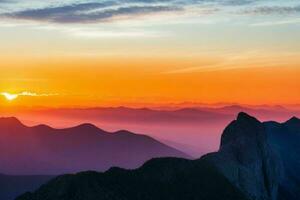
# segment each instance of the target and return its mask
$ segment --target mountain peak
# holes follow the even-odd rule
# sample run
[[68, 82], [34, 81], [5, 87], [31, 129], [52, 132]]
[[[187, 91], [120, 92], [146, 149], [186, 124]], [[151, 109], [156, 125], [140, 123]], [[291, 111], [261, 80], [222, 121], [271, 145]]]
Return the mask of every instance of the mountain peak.
[[222, 135], [221, 142], [221, 148], [225, 145], [235, 141], [235, 140], [240, 139], [244, 137], [253, 137], [257, 130], [261, 128], [261, 123], [260, 121], [244, 112], [240, 112], [237, 117], [237, 119], [230, 123], [225, 129]]
[[83, 123], [85, 124], [81, 124], [75, 127], [72, 128], [75, 128], [88, 131], [88, 130], [91, 131], [102, 131], [102, 130], [93, 124], [89, 123]]
[[242, 122], [247, 122], [245, 121], [251, 122], [249, 121], [254, 122], [259, 122], [256, 118], [251, 116], [248, 114], [244, 112], [240, 112], [237, 117], [237, 121]]
[[0, 126], [4, 126], [8, 127], [6, 126], [12, 127], [16, 127], [25, 126], [21, 123], [20, 119], [19, 121], [16, 117], [1, 117], [0, 120]]
[[286, 122], [287, 123], [292, 123], [292, 124], [296, 123], [300, 123], [300, 119], [294, 116], [295, 117], [293, 117]]
[[213, 161], [220, 170], [231, 182], [251, 199], [263, 200], [264, 199], [273, 200], [277, 199], [277, 192], [283, 169], [282, 168], [282, 164], [278, 159], [278, 155], [270, 144], [271, 140], [268, 136], [269, 134], [265, 125], [253, 117], [243, 112], [238, 114], [237, 119], [227, 126], [223, 133], [221, 141], [221, 147], [218, 153], [213, 159]]
[[286, 126], [287, 126], [291, 129], [295, 130], [299, 130], [300, 128], [300, 119], [296, 117], [292, 117], [292, 118], [284, 123]]

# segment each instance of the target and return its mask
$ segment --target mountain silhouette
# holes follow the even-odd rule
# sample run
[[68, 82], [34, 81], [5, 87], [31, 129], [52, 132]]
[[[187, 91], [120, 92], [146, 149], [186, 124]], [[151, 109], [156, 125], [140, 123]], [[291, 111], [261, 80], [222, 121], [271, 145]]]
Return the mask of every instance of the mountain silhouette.
[[112, 168], [105, 173], [85, 172], [73, 175], [66, 175], [57, 177], [33, 193], [29, 192], [21, 196], [16, 200], [75, 200], [122, 199], [126, 200], [145, 199], [161, 199], [184, 200], [188, 199], [207, 200], [236, 200], [240, 199], [255, 200], [297, 200], [299, 196], [300, 180], [299, 150], [300, 134], [300, 120], [295, 117], [283, 123], [271, 122], [261, 122], [245, 113], [240, 113], [237, 118], [226, 127], [222, 135], [220, 148], [218, 152], [208, 154], [197, 160], [190, 160], [171, 158], [152, 159], [137, 170], [126, 170], [118, 168]]
[[269, 122], [265, 123], [266, 131], [269, 135], [269, 138], [271, 146], [279, 155], [280, 159], [282, 163], [283, 172], [281, 177], [281, 181], [279, 185], [279, 198], [285, 200], [295, 200], [299, 199], [300, 195], [300, 148], [299, 144], [300, 140], [300, 119], [294, 117], [286, 122], [281, 124], [276, 122]]
[[55, 177], [51, 176], [13, 176], [1, 175], [0, 173], [0, 199], [3, 200], [12, 200], [18, 196], [26, 192], [35, 190], [43, 184], [50, 180], [50, 179]]
[[28, 125], [33, 125], [45, 123], [54, 127], [69, 127], [86, 122], [91, 123], [106, 130], [113, 132], [120, 129], [130, 130], [132, 132], [143, 133], [160, 141], [164, 141], [167, 145], [187, 153], [197, 158], [210, 152], [216, 151], [219, 147], [219, 140], [224, 127], [234, 119], [239, 112], [246, 112], [254, 116], [263, 121], [273, 120], [281, 122], [294, 116], [300, 117], [300, 111], [288, 109], [278, 106], [260, 105], [262, 106], [234, 105], [235, 104], [222, 107], [218, 106], [198, 107], [201, 105], [189, 105], [192, 107], [171, 107], [147, 108], [111, 107], [79, 108], [61, 108], [55, 109], [51, 108], [37, 109], [21, 109], [16, 112], [0, 111], [3, 115], [10, 116], [16, 116]]
[[210, 154], [208, 157], [221, 172], [238, 188], [250, 199], [261, 200], [273, 200], [277, 199], [278, 187], [282, 170], [281, 167], [280, 160], [277, 156], [277, 154], [271, 147], [268, 138], [269, 137], [266, 131], [263, 123], [245, 113], [240, 113], [235, 121], [232, 122], [224, 131], [221, 140], [220, 150], [216, 153]]
[[87, 170], [95, 170], [99, 171], [106, 170], [113, 166], [117, 166], [127, 168], [135, 168], [140, 166], [146, 161], [152, 158], [169, 156], [172, 157], [180, 157], [189, 158], [189, 156], [175, 149], [165, 145], [147, 136], [135, 134], [124, 130], [111, 133], [102, 130], [91, 124], [83, 124], [75, 127], [64, 129], [55, 129], [45, 125], [40, 125], [32, 127], [28, 127], [24, 125], [16, 118], [0, 118], [0, 172], [5, 174], [20, 175], [37, 175], [44, 174], [57, 175], [67, 173], [72, 173]]
[[59, 176], [40, 188], [36, 193], [27, 193], [16, 199], [18, 200], [100, 200], [136, 200], [145, 199], [154, 200], [158, 199], [171, 200], [191, 200], [195, 199], [204, 200], [247, 200], [240, 191], [239, 191], [205, 159], [193, 161], [189, 160], [173, 158], [152, 159], [138, 169], [129, 171], [118, 168], [113, 168], [104, 173], [91, 172], [85, 172], [74, 175], [69, 175]]
[[248, 199], [263, 200], [297, 200], [300, 195], [300, 150], [299, 146], [300, 138], [300, 120], [294, 117], [284, 123], [270, 122], [260, 122], [255, 118], [243, 112], [238, 115], [237, 119], [228, 125], [222, 134], [220, 150], [216, 153], [213, 153], [206, 156], [232, 184], [245, 194]]

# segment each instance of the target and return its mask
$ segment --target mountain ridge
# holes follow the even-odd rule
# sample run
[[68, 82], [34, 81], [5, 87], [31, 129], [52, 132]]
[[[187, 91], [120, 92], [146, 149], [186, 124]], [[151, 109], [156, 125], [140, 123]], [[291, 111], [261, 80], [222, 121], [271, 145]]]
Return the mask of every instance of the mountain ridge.
[[[46, 200], [79, 199], [85, 200], [104, 199], [115, 200], [122, 199], [126, 200], [153, 199], [171, 199], [175, 200], [184, 199], [202, 199], [219, 200], [221, 196], [225, 200], [246, 200], [242, 194], [237, 190], [222, 176], [210, 166], [209, 162], [204, 161], [193, 161], [184, 159], [172, 158], [159, 158], [151, 159], [138, 169], [132, 170], [126, 170], [118, 168], [112, 168], [104, 173], [95, 172], [93, 171], [83, 172], [73, 175], [66, 175], [55, 178], [46, 185], [42, 186], [38, 192], [34, 195], [31, 193], [27, 193], [16, 199], [19, 200], [37, 200], [41, 199]], [[212, 176], [216, 178], [211, 184], [206, 184]], [[57, 192], [56, 187], [59, 187], [61, 191]], [[217, 193], [213, 192], [216, 188], [219, 192]], [[194, 190], [198, 187], [203, 189]]]
[[[133, 133], [128, 131], [122, 130], [114, 132], [107, 132], [91, 124], [85, 123], [74, 127], [61, 129], [55, 129], [46, 125], [41, 125], [30, 127], [23, 124], [16, 118], [0, 118], [0, 159], [1, 163], [0, 170], [2, 173], [15, 175], [22, 174], [29, 175], [42, 174], [51, 174], [56, 175], [70, 172], [69, 173], [93, 169], [99, 171], [106, 170], [110, 167], [114, 166], [118, 166], [130, 169], [138, 167], [151, 158], [170, 156], [191, 158], [188, 155], [176, 149], [170, 147], [148, 136]], [[15, 144], [15, 148], [14, 146], [8, 144]]]

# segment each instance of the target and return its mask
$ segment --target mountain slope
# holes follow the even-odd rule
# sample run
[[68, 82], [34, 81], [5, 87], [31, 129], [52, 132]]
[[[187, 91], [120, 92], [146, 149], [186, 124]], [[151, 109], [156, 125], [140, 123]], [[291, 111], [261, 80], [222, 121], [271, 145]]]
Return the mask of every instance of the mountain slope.
[[32, 127], [27, 127], [15, 118], [0, 118], [0, 172], [6, 174], [55, 174], [72, 173], [87, 170], [105, 170], [113, 166], [117, 166], [127, 168], [134, 168], [138, 167], [151, 158], [171, 156], [172, 157], [188, 157], [187, 155], [177, 150], [167, 146], [147, 136], [133, 134], [127, 131], [120, 131], [113, 133], [106, 132], [90, 124], [83, 124], [76, 127], [65, 129], [56, 129], [43, 125]]
[[24, 193], [24, 192], [31, 191], [35, 190], [43, 184], [50, 180], [50, 179], [54, 177], [48, 176], [12, 176], [0, 175], [0, 199], [3, 200], [11, 200]]
[[296, 118], [292, 118], [286, 122], [281, 124], [274, 122], [269, 122], [265, 123], [266, 130], [269, 135], [270, 143], [273, 149], [274, 149], [278, 152], [280, 157], [282, 161], [283, 169], [283, 173], [281, 182], [279, 186], [279, 198], [283, 200], [295, 200], [299, 199], [300, 193], [300, 145], [299, 147], [300, 139], [300, 120]]
[[278, 188], [281, 176], [282, 170], [281, 160], [275, 151], [271, 148], [265, 128], [263, 123], [260, 122], [256, 119], [244, 113], [240, 113], [235, 121], [229, 124], [224, 131], [222, 136], [220, 150], [216, 153], [210, 154], [209, 158], [214, 164], [226, 177], [250, 199], [261, 200], [277, 200]]
[[74, 175], [67, 175], [58, 177], [54, 179], [34, 193], [27, 193], [16, 199], [19, 200], [138, 200], [142, 199], [149, 200], [161, 199], [168, 200], [208, 200], [246, 200], [240, 192], [236, 189], [212, 166], [205, 159], [194, 161], [172, 158], [164, 158], [151, 160], [144, 165], [140, 169], [130, 171], [117, 168], [113, 168], [105, 173], [87, 172], [81, 173]]
[[221, 172], [238, 188], [250, 199], [261, 200], [297, 200], [300, 195], [300, 149], [299, 145], [300, 141], [300, 120], [294, 117], [285, 123], [269, 122], [261, 122], [245, 113], [240, 113], [237, 119], [230, 124], [225, 130], [222, 136], [221, 146], [219, 152], [211, 154], [208, 157]]

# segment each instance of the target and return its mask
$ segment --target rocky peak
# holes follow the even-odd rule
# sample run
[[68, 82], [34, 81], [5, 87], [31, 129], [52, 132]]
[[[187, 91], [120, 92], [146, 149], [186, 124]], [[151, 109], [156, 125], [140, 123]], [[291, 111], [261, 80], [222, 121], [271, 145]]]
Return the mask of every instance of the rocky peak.
[[230, 123], [225, 129], [222, 135], [221, 142], [221, 147], [237, 140], [240, 140], [240, 138], [247, 137], [256, 137], [256, 133], [257, 134], [262, 131], [263, 128], [262, 123], [255, 118], [247, 114], [247, 113], [242, 112], [238, 114], [237, 119]]
[[240, 112], [237, 117], [237, 121], [239, 122], [250, 123], [260, 123], [256, 118], [251, 116], [244, 112]]
[[289, 120], [287, 121], [290, 122], [300, 123], [300, 119], [294, 116], [295, 117], [293, 117]]
[[292, 118], [284, 123], [284, 124], [293, 129], [295, 129], [299, 130], [300, 128], [300, 119], [296, 117], [292, 117]]
[[281, 167], [280, 163], [277, 162], [276, 154], [269, 145], [267, 134], [264, 125], [259, 121], [253, 117], [245, 113], [242, 112], [238, 114], [237, 119], [228, 125], [222, 134], [220, 151], [215, 154], [211, 157], [213, 162], [228, 179], [232, 183], [244, 193], [245, 193], [250, 200], [276, 200]]

